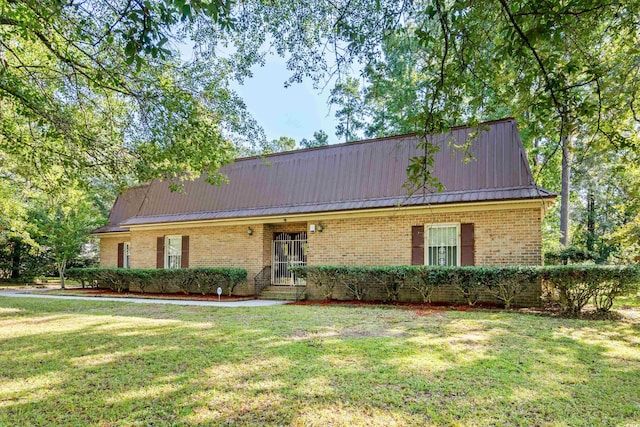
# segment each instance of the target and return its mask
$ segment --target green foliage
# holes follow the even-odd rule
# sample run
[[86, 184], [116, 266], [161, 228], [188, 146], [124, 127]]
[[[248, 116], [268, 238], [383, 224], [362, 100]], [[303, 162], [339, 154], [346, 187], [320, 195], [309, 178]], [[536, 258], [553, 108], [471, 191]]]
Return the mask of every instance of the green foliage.
[[356, 267], [345, 269], [339, 269], [339, 274], [337, 278], [338, 283], [342, 285], [346, 291], [348, 296], [359, 301], [366, 300], [370, 289], [370, 283], [368, 279], [369, 273], [365, 267], [360, 268]]
[[329, 102], [340, 107], [335, 114], [338, 124], [336, 127], [336, 135], [344, 138], [345, 143], [359, 139], [359, 132], [364, 125], [363, 116], [363, 107], [359, 81], [349, 76], [345, 81], [339, 81], [331, 91]]
[[457, 267], [401, 266], [368, 267], [364, 266], [317, 266], [295, 267], [295, 272], [320, 288], [325, 298], [330, 299], [336, 293], [336, 286], [340, 286], [346, 291], [348, 296], [360, 300], [366, 299], [374, 285], [385, 290], [386, 301], [393, 302], [399, 299], [400, 291], [404, 288], [411, 288], [420, 294], [424, 302], [431, 302], [431, 294], [439, 288], [451, 286], [455, 287], [466, 300], [469, 305], [475, 305], [483, 292], [504, 303], [505, 308], [510, 308], [517, 297], [527, 290], [537, 287], [543, 279], [566, 313], [577, 316], [588, 302], [592, 302], [600, 312], [610, 310], [616, 297], [637, 292], [640, 281], [640, 268], [632, 266], [551, 266]]
[[180, 289], [187, 294], [198, 293], [203, 294], [215, 294], [218, 287], [222, 288], [224, 293], [231, 296], [236, 286], [246, 281], [247, 277], [247, 270], [236, 268], [198, 268], [176, 269], [133, 269], [111, 268], [84, 268], [78, 269], [74, 268], [67, 271], [67, 277], [94, 284], [100, 287], [106, 287], [117, 292], [127, 292], [133, 287], [144, 291], [150, 289], [165, 293], [175, 287]]
[[589, 261], [593, 261], [597, 258], [598, 254], [585, 249], [574, 246], [569, 246], [558, 251], [545, 253], [544, 256], [546, 265], [564, 265], [576, 263], [581, 263]]
[[640, 269], [635, 266], [622, 267], [574, 265], [570, 266], [545, 267], [540, 270], [543, 280], [552, 290], [552, 297], [556, 299], [566, 313], [578, 317], [586, 304], [592, 301], [598, 310], [607, 312], [612, 307], [614, 299], [619, 296], [637, 292], [640, 281]]
[[380, 284], [384, 290], [386, 295], [385, 302], [394, 302], [398, 301], [400, 290], [404, 288], [409, 278], [414, 276], [415, 274], [414, 268], [407, 266], [390, 266], [386, 267], [372, 267], [368, 273], [367, 281]]
[[505, 308], [509, 309], [517, 296], [527, 289], [537, 285], [541, 281], [539, 269], [537, 267], [519, 266], [495, 269], [488, 269], [488, 273], [489, 277], [487, 283], [488, 293], [504, 303]]
[[412, 289], [416, 291], [422, 296], [423, 302], [428, 303], [432, 303], [431, 298], [433, 291], [442, 286], [450, 284], [450, 275], [447, 267], [431, 267], [427, 266], [418, 268], [415, 270], [415, 274], [410, 275], [408, 279], [408, 286]]
[[[179, 51], [168, 40], [182, 39], [197, 18], [224, 32], [231, 30], [231, 2], [169, 0], [111, 3], [101, 0], [90, 0], [81, 4], [49, 0], [4, 2], [0, 12], [0, 37], [3, 41], [0, 58], [0, 154], [3, 159], [3, 177], [19, 184], [29, 182], [30, 187], [62, 186], [71, 182], [93, 183], [97, 178], [106, 176], [120, 186], [158, 178], [174, 181], [175, 187], [179, 187], [179, 181], [203, 174], [213, 183], [220, 183], [219, 167], [235, 158], [237, 146], [247, 142], [258, 143], [263, 138], [262, 131], [247, 114], [245, 105], [229, 87], [229, 80], [235, 71], [233, 65], [217, 56], [186, 63], [181, 62]], [[4, 202], [0, 204], [0, 216], [4, 210]]]
[[328, 145], [328, 135], [322, 130], [318, 130], [320, 131], [314, 132], [312, 140], [308, 140], [304, 137], [300, 142], [300, 146], [303, 148], [310, 148], [324, 146]]
[[491, 283], [493, 269], [501, 267], [448, 267], [451, 282], [460, 292], [470, 306], [476, 305], [480, 297], [481, 290]]
[[337, 267], [327, 266], [320, 266], [313, 268], [307, 268], [298, 266], [290, 267], [290, 271], [298, 276], [314, 284], [320, 291], [324, 299], [328, 300], [332, 299], [334, 289], [338, 281], [339, 273]]
[[274, 153], [294, 150], [296, 147], [296, 141], [292, 138], [283, 136], [273, 140], [264, 144], [261, 148], [261, 151], [257, 154], [269, 154]]
[[7, 232], [0, 232], [0, 279], [5, 280], [11, 280], [21, 282], [29, 282], [38, 276], [42, 276], [51, 271], [52, 263], [48, 253], [25, 243], [20, 237], [9, 237]]
[[64, 288], [65, 269], [70, 262], [79, 256], [84, 246], [88, 241], [90, 231], [100, 225], [102, 221], [100, 214], [96, 212], [95, 205], [90, 201], [85, 193], [75, 188], [69, 188], [55, 197], [51, 196], [35, 205], [30, 213], [31, 221], [29, 228], [31, 234], [41, 247], [45, 248], [56, 265], [61, 281], [61, 287]]

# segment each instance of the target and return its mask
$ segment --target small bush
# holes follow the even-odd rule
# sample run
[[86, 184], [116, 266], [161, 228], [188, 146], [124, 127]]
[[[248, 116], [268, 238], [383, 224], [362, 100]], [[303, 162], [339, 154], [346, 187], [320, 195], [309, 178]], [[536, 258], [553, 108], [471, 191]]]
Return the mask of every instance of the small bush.
[[515, 266], [511, 267], [492, 268], [487, 271], [488, 277], [487, 283], [488, 293], [505, 304], [505, 308], [509, 309], [516, 297], [528, 288], [532, 286], [539, 280], [540, 271], [537, 267]]
[[611, 309], [615, 297], [631, 293], [637, 289], [640, 278], [640, 272], [637, 267], [627, 266], [611, 266], [571, 265], [567, 266], [547, 267], [541, 269], [542, 276], [548, 286], [553, 290], [553, 294], [565, 312], [574, 316], [579, 316], [585, 305], [592, 301], [598, 310], [606, 312]]
[[368, 273], [368, 281], [373, 282], [377, 282], [381, 284], [386, 293], [386, 297], [385, 301], [390, 302], [394, 302], [398, 301], [400, 290], [404, 287], [407, 282], [409, 277], [414, 275], [415, 271], [415, 267], [403, 266], [391, 266], [389, 267], [374, 267]]
[[614, 299], [619, 296], [628, 295], [638, 291], [640, 280], [640, 270], [636, 267], [610, 267], [610, 273], [608, 278], [596, 290], [593, 297], [593, 302], [598, 311], [605, 312], [609, 311], [613, 305]]
[[418, 292], [421, 296], [424, 303], [432, 303], [431, 297], [434, 291], [439, 287], [450, 283], [449, 272], [447, 268], [443, 267], [434, 267], [426, 266], [409, 270], [410, 273], [407, 277], [407, 285], [412, 289]]
[[359, 301], [366, 300], [367, 296], [368, 296], [370, 287], [366, 280], [367, 278], [366, 269], [363, 267], [355, 267], [351, 268], [342, 269], [338, 278], [340, 284], [344, 286], [349, 296]]
[[576, 263], [583, 263], [596, 260], [599, 255], [595, 252], [589, 251], [585, 249], [574, 246], [570, 246], [561, 250], [553, 252], [548, 252], [544, 254], [544, 260], [546, 265], [566, 265]]
[[334, 290], [338, 282], [338, 272], [334, 266], [319, 266], [311, 268], [299, 267], [292, 267], [290, 270], [299, 277], [313, 283], [320, 291], [324, 299], [328, 300], [332, 299]]
[[491, 268], [485, 267], [446, 267], [449, 277], [450, 282], [456, 287], [470, 306], [474, 306], [479, 300], [481, 290], [488, 285], [490, 278], [488, 273]]
[[66, 274], [67, 278], [75, 280], [80, 282], [83, 288], [88, 286], [91, 287], [97, 286], [95, 279], [92, 275], [91, 276], [89, 272], [96, 269], [90, 268], [71, 268], [66, 270], [65, 274]]

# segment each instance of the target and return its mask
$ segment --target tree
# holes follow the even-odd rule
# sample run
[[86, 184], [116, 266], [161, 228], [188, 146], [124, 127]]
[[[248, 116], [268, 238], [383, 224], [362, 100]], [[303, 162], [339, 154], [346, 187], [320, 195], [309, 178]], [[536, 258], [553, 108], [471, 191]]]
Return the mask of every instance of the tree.
[[196, 17], [226, 32], [230, 29], [229, 3], [218, 1], [183, 1], [159, 0], [124, 2], [97, 0], [70, 2], [22, 0], [3, 4], [0, 16], [0, 156], [10, 158], [14, 176], [43, 175], [51, 167], [65, 169], [58, 179], [89, 180], [96, 176], [107, 175], [121, 184], [158, 178], [179, 180], [206, 173], [213, 183], [220, 178], [217, 173], [220, 166], [235, 156], [234, 142], [241, 143], [248, 137], [261, 135], [247, 114], [243, 103], [228, 87], [229, 76], [234, 72], [229, 64], [208, 62], [181, 63], [177, 50], [170, 48], [169, 40], [182, 31]]
[[300, 146], [303, 148], [310, 148], [324, 146], [328, 145], [328, 135], [322, 130], [314, 132], [312, 140], [308, 140], [304, 137], [300, 142]]
[[[610, 151], [629, 146], [637, 151], [639, 145], [637, 127], [640, 121], [635, 106], [640, 86], [640, 77], [637, 72], [640, 56], [637, 47], [637, 17], [640, 13], [640, 2], [634, 1], [624, 3], [583, 0], [545, 5], [530, 0], [474, 2], [430, 0], [407, 7], [403, 4], [385, 9], [385, 24], [389, 16], [394, 16], [398, 25], [385, 28], [383, 37], [371, 37], [378, 14], [373, 13], [371, 21], [361, 21], [359, 30], [353, 25], [361, 16], [345, 17], [336, 27], [351, 30], [340, 34], [347, 46], [344, 57], [357, 58], [365, 64], [366, 87], [357, 91], [371, 94], [367, 106], [356, 109], [374, 119], [372, 133], [384, 132], [386, 112], [397, 113], [403, 109], [393, 103], [394, 99], [416, 100], [410, 116], [397, 121], [411, 129], [420, 128], [422, 135], [449, 130], [451, 126], [463, 123], [476, 123], [506, 113], [517, 117], [524, 126], [530, 143], [535, 140], [537, 154], [547, 153], [539, 168], [543, 171], [556, 162], [560, 165], [560, 223], [562, 245], [569, 244], [570, 216], [571, 172], [577, 152], [597, 141]], [[429, 141], [423, 141], [426, 161], [415, 162], [427, 166], [409, 176], [419, 185], [430, 184]], [[356, 99], [354, 87], [340, 83], [340, 94], [352, 94], [351, 99]], [[347, 133], [346, 120], [356, 108], [347, 108], [343, 118], [342, 133]], [[385, 84], [395, 80], [402, 75], [405, 88]], [[384, 62], [376, 61], [372, 52], [383, 53]], [[350, 97], [343, 97], [336, 104], [346, 106]], [[419, 84], [413, 84], [410, 76], [419, 75]], [[372, 47], [370, 39], [376, 40], [377, 48]], [[396, 52], [390, 49], [384, 46], [396, 46]]]
[[346, 143], [352, 141], [359, 139], [358, 134], [364, 125], [362, 118], [363, 114], [363, 108], [362, 97], [358, 80], [349, 76], [344, 82], [338, 82], [331, 91], [329, 102], [339, 107], [334, 116], [338, 119], [339, 123], [336, 127], [336, 135], [339, 137], [344, 137]]
[[367, 123], [365, 127], [365, 137], [381, 137], [396, 134], [401, 134], [420, 131], [422, 124], [417, 121], [421, 109], [421, 105], [426, 87], [427, 80], [421, 72], [421, 63], [423, 56], [419, 54], [418, 38], [409, 33], [411, 29], [403, 29], [386, 37], [381, 44], [382, 55], [364, 68], [364, 73], [367, 83], [364, 89], [364, 97], [363, 101], [367, 117]]
[[294, 150], [296, 147], [296, 141], [292, 138], [283, 136], [273, 140], [264, 145], [262, 148], [261, 154], [268, 154], [286, 151]]
[[101, 218], [95, 207], [83, 192], [74, 188], [66, 190], [55, 196], [40, 201], [31, 212], [32, 234], [44, 250], [48, 251], [55, 264], [59, 274], [62, 289], [65, 289], [65, 270], [69, 262], [73, 260], [81, 253], [83, 246], [87, 242], [90, 231], [100, 225]]
[[[291, 74], [286, 85], [309, 77], [316, 83], [337, 80], [332, 97], [339, 109], [340, 135], [351, 141], [364, 131], [365, 136], [407, 130], [421, 132], [424, 154], [409, 177], [416, 185], [432, 185], [428, 135], [462, 123], [476, 123], [499, 116], [514, 115], [522, 126], [525, 142], [535, 158], [536, 178], [553, 186], [560, 180], [562, 242], [570, 242], [571, 169], [588, 147], [599, 144], [602, 153], [624, 150], [639, 152], [637, 100], [640, 87], [637, 17], [640, 13], [640, 1], [614, 2], [583, 0], [542, 4], [532, 0], [449, 1], [342, 0], [325, 2], [247, 0], [241, 3], [155, 0], [113, 5], [103, 0], [65, 3], [42, 1], [9, 2], [0, 14], [1, 66], [0, 77], [0, 153], [14, 159], [10, 167], [15, 176], [53, 164], [64, 167], [74, 179], [101, 170], [130, 179], [172, 178], [186, 170], [185, 179], [205, 171], [213, 182], [219, 181], [218, 167], [235, 155], [233, 143], [261, 135], [244, 113], [244, 105], [228, 88], [228, 80], [246, 78], [270, 49], [285, 57]], [[164, 40], [174, 36], [194, 40], [197, 61], [182, 65]], [[348, 76], [354, 63], [364, 66], [362, 83]], [[221, 58], [219, 46], [232, 46], [230, 57]]]
[[[422, 45], [438, 44], [440, 65], [424, 118], [426, 124], [443, 122], [444, 118], [466, 113], [472, 117], [487, 116], [497, 103], [487, 103], [488, 99], [497, 97], [526, 121], [539, 123], [546, 134], [560, 150], [562, 159], [561, 218], [561, 242], [566, 246], [569, 241], [569, 215], [571, 166], [577, 140], [583, 140], [586, 147], [590, 139], [604, 140], [612, 150], [623, 144], [637, 145], [637, 134], [629, 132], [638, 120], [630, 116], [639, 86], [637, 71], [639, 55], [634, 47], [637, 31], [635, 20], [640, 8], [640, 2], [617, 3], [581, 1], [539, 7], [538, 3], [525, 0], [508, 3], [504, 0], [483, 3], [481, 7], [463, 2], [445, 3], [435, 0], [427, 8], [427, 16], [439, 24], [439, 32], [417, 32]], [[523, 107], [530, 111], [529, 118], [523, 114]]]

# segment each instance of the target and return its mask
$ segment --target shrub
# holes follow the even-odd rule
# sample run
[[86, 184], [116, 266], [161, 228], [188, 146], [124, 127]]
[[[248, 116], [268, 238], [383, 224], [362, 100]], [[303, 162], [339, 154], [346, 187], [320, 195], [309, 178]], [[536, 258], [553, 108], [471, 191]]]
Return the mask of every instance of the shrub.
[[372, 285], [377, 284], [386, 291], [386, 301], [397, 301], [402, 287], [409, 287], [419, 293], [425, 302], [430, 302], [433, 291], [442, 286], [451, 285], [458, 289], [469, 305], [475, 305], [483, 291], [503, 302], [506, 308], [510, 308], [517, 297], [524, 291], [539, 284], [542, 279], [546, 286], [551, 289], [565, 312], [572, 315], [578, 315], [586, 304], [592, 301], [598, 310], [607, 311], [611, 309], [615, 297], [629, 293], [638, 288], [640, 280], [640, 270], [636, 267], [611, 267], [591, 265], [570, 265], [541, 267], [525, 266], [475, 267], [443, 267], [409, 266], [374, 267], [350, 266], [317, 266], [295, 267], [296, 274], [306, 277], [322, 290], [324, 298], [331, 298], [337, 285], [344, 286], [348, 296], [362, 301], [366, 298]]
[[331, 299], [337, 285], [341, 285], [345, 290], [349, 297], [359, 300], [364, 300], [368, 294], [370, 282], [366, 281], [371, 278], [368, 273], [371, 267], [348, 266], [306, 266], [304, 267], [293, 267], [292, 271], [302, 277], [304, 277], [318, 288], [325, 299]]
[[407, 277], [408, 286], [418, 292], [422, 297], [424, 303], [431, 303], [431, 298], [433, 291], [439, 287], [450, 283], [449, 273], [448, 269], [441, 267], [421, 267], [411, 270], [412, 274]]
[[341, 269], [338, 278], [339, 282], [345, 287], [348, 295], [358, 300], [358, 301], [365, 300], [369, 292], [369, 283], [367, 283], [367, 272], [366, 267], [352, 267]]
[[299, 277], [313, 283], [320, 291], [324, 299], [328, 300], [332, 299], [333, 294], [335, 287], [338, 282], [338, 273], [336, 269], [340, 267], [327, 266], [309, 267], [302, 267], [298, 266], [290, 268], [290, 270]]
[[640, 277], [638, 267], [623, 266], [615, 267], [604, 266], [572, 265], [568, 266], [546, 267], [541, 269], [543, 278], [552, 290], [563, 310], [570, 315], [579, 316], [582, 309], [591, 300], [599, 311], [606, 311], [611, 309], [615, 297], [629, 293], [637, 288]]
[[447, 269], [451, 283], [456, 287], [470, 306], [474, 306], [479, 299], [481, 290], [488, 285], [490, 279], [489, 272], [490, 268], [486, 267], [442, 267]]
[[220, 286], [226, 294], [231, 295], [236, 286], [246, 280], [247, 270], [235, 268], [201, 268], [179, 269], [138, 269], [104, 268], [87, 268], [85, 269], [72, 269], [68, 270], [69, 277], [80, 278], [97, 283], [98, 287], [106, 287], [117, 292], [129, 291], [133, 284], [143, 292], [151, 287], [163, 294], [175, 286], [186, 293], [214, 293]]
[[409, 277], [412, 277], [415, 269], [415, 267], [403, 266], [391, 266], [389, 267], [374, 267], [369, 271], [367, 273], [368, 281], [380, 283], [385, 291], [386, 295], [385, 301], [390, 302], [396, 302], [398, 299], [400, 291], [405, 285]]
[[609, 311], [613, 305], [615, 297], [626, 295], [637, 292], [640, 281], [640, 270], [636, 267], [618, 267], [608, 267], [609, 272], [608, 276], [594, 292], [593, 302], [597, 310], [603, 312]]
[[583, 263], [589, 261], [595, 261], [598, 257], [598, 253], [574, 246], [570, 246], [561, 250], [553, 252], [546, 252], [544, 255], [545, 265], [567, 265], [573, 263]]
[[87, 286], [97, 286], [95, 279], [89, 272], [96, 269], [90, 268], [71, 268], [66, 270], [66, 274], [67, 278], [73, 279], [80, 282], [83, 288]]
[[489, 294], [505, 304], [505, 308], [509, 309], [516, 297], [529, 287], [533, 286], [539, 280], [540, 272], [539, 268], [523, 266], [515, 266], [511, 267], [505, 267], [485, 269], [488, 276], [486, 281]]

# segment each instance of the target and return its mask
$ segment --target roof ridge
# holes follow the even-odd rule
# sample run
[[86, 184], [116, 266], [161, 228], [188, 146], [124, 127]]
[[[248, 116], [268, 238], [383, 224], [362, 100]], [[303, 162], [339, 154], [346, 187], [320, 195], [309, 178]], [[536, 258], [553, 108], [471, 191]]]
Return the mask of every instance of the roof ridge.
[[[303, 148], [261, 155], [256, 155], [236, 158], [231, 164], [241, 161], [260, 159], [307, 152], [338, 148], [346, 146], [352, 146], [358, 144], [365, 144], [378, 142], [393, 139], [401, 139], [418, 136], [419, 131], [384, 136], [382, 137], [370, 138], [354, 141], [307, 148]], [[488, 125], [512, 121], [516, 122], [514, 117], [506, 117], [504, 118], [480, 122], [475, 125], [468, 124], [453, 126], [449, 128], [449, 132], [454, 130], [458, 130], [483, 125]], [[448, 132], [439, 132], [437, 133], [432, 133], [431, 135], [443, 134]]]

